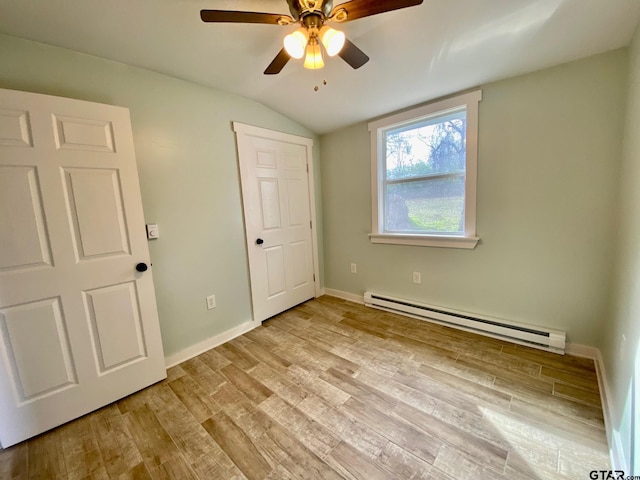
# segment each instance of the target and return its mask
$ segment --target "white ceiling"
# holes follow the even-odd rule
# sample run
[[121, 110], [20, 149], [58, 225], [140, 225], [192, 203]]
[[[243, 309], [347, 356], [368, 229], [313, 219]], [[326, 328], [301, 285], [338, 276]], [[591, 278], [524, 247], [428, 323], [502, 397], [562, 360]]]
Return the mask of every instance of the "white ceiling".
[[423, 5], [353, 21], [340, 26], [350, 39], [371, 57], [370, 63], [355, 71], [338, 57], [326, 60], [326, 68], [316, 71], [305, 70], [299, 61], [291, 60], [278, 76], [264, 76], [262, 72], [281, 48], [283, 36], [296, 28], [289, 26], [202, 23], [199, 16], [200, 9], [227, 9], [289, 14], [285, 0], [0, 0], [0, 32], [67, 48], [145, 68], [254, 99], [291, 118], [319, 134], [441, 96], [511, 76], [562, 63], [628, 45], [640, 17], [640, 2], [636, 0], [424, 0]]

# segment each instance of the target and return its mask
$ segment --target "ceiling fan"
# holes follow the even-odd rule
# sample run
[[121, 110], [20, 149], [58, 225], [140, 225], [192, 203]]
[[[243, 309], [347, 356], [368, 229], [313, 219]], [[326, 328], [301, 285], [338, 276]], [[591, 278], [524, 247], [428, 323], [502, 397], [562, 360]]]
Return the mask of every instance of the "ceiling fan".
[[424, 0], [351, 0], [333, 7], [333, 0], [287, 0], [291, 16], [287, 15], [241, 11], [213, 10], [201, 10], [201, 19], [205, 22], [232, 23], [249, 23], [283, 25], [299, 23], [301, 27], [284, 38], [284, 46], [264, 72], [267, 75], [278, 74], [292, 57], [298, 59], [305, 57], [304, 68], [317, 69], [324, 67], [321, 45], [322, 44], [328, 56], [338, 55], [354, 69], [359, 68], [369, 61], [369, 57], [354, 44], [347, 39], [343, 33], [328, 26], [327, 22], [341, 23], [394, 10], [420, 5]]

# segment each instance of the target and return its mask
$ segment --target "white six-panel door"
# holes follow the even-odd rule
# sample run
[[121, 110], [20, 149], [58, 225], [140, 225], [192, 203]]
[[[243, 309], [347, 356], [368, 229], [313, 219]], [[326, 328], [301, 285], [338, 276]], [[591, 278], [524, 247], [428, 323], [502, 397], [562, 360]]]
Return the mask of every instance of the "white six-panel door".
[[314, 252], [312, 221], [311, 194], [308, 168], [311, 152], [312, 140], [255, 127], [234, 123], [237, 137], [252, 294], [254, 320], [261, 321], [316, 296], [316, 280], [314, 272], [317, 267], [317, 257]]
[[89, 412], [162, 379], [166, 375], [151, 271], [136, 272], [137, 263], [150, 263], [128, 110], [124, 108], [16, 91], [0, 90], [0, 443], [6, 447]]

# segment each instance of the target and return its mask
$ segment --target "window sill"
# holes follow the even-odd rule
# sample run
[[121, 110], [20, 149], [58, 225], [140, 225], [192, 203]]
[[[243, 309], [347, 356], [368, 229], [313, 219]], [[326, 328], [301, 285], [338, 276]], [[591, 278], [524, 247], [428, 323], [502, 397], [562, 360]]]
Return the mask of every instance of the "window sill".
[[481, 238], [478, 237], [440, 236], [434, 235], [417, 235], [395, 234], [388, 233], [382, 234], [377, 234], [371, 233], [369, 236], [371, 243], [405, 245], [438, 247], [449, 248], [474, 249]]

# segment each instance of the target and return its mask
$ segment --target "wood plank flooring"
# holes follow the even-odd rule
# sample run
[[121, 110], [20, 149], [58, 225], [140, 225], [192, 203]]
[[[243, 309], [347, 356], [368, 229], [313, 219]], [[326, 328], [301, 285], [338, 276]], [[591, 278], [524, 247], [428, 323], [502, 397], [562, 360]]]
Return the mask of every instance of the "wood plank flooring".
[[170, 369], [166, 380], [100, 410], [0, 453], [0, 478], [5, 479], [284, 479], [474, 479], [587, 479], [592, 469], [610, 469], [594, 362], [582, 358], [556, 355], [384, 312], [325, 296], [287, 311], [245, 335]]

